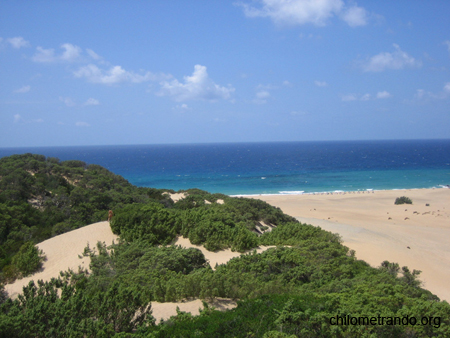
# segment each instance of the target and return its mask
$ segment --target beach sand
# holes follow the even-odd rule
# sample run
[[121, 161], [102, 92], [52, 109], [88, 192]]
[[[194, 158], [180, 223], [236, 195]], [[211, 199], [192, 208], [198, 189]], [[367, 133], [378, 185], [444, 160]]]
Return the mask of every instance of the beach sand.
[[[319, 226], [325, 230], [337, 233], [342, 237], [344, 245], [356, 251], [356, 257], [365, 261], [375, 267], [380, 266], [381, 262], [385, 260], [396, 262], [401, 266], [407, 266], [411, 269], [421, 270], [420, 279], [423, 283], [423, 287], [431, 291], [443, 300], [450, 301], [450, 189], [421, 189], [342, 193], [290, 195], [263, 195], [253, 196], [281, 209], [285, 213], [295, 217], [301, 222]], [[413, 204], [394, 205], [395, 198], [405, 195], [413, 200]]]

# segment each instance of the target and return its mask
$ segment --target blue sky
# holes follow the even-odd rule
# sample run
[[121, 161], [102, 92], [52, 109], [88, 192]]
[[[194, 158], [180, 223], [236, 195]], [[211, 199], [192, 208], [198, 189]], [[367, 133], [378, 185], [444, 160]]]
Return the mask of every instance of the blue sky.
[[287, 141], [450, 138], [450, 1], [346, 1], [342, 0], [142, 1], [4, 1], [0, 2], [0, 147], [182, 143]]

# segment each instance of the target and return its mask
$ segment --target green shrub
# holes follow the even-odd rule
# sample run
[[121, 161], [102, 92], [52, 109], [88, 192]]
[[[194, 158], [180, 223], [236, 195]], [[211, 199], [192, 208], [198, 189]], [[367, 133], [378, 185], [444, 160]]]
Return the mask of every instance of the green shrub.
[[395, 203], [396, 205], [405, 204], [412, 204], [412, 200], [410, 198], [404, 196], [396, 198]]
[[23, 277], [25, 277], [40, 269], [42, 267], [42, 263], [45, 259], [45, 256], [43, 255], [43, 251], [38, 249], [32, 242], [25, 242], [21, 247], [16, 255], [12, 259], [12, 263], [20, 272]]

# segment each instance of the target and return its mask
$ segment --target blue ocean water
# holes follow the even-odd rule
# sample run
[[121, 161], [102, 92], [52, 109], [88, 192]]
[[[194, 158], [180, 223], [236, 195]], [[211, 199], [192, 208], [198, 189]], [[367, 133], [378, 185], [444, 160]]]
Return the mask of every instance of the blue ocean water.
[[62, 160], [76, 159], [91, 164], [98, 164], [124, 177], [133, 184], [140, 186], [171, 189], [175, 190], [195, 188], [232, 195], [341, 191], [424, 188], [446, 186], [450, 184], [450, 140], [409, 140], [407, 141], [364, 141], [308, 142], [246, 143], [211, 144], [102, 146], [15, 148], [0, 148], [0, 157], [30, 152], [58, 158]]

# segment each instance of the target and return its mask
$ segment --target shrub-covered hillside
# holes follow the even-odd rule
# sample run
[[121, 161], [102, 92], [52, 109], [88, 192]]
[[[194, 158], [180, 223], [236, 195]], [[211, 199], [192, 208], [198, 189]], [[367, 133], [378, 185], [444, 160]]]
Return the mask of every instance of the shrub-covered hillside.
[[[421, 287], [418, 271], [385, 261], [377, 269], [355, 258], [354, 253], [342, 245], [338, 236], [298, 221], [264, 202], [209, 193], [195, 189], [185, 191], [187, 197], [174, 203], [156, 190], [136, 188], [96, 165], [95, 168], [117, 182], [118, 189], [129, 192], [130, 203], [120, 200], [108, 205], [115, 213], [111, 225], [113, 231], [121, 236], [121, 242], [108, 248], [100, 243], [95, 247], [87, 247], [84, 254], [91, 256], [90, 271], [66, 272], [49, 283], [31, 282], [16, 301], [0, 294], [0, 337], [264, 337], [450, 337], [450, 305]], [[163, 323], [155, 323], [149, 302], [181, 301], [192, 297], [205, 299], [219, 297], [239, 299], [238, 307], [224, 313], [207, 307], [197, 318], [182, 312]], [[260, 245], [275, 246], [260, 254], [254, 251], [231, 260], [226, 264], [211, 268], [200, 250], [169, 246], [177, 235], [189, 237], [191, 242], [204, 245], [211, 250], [227, 248], [242, 252]], [[76, 190], [80, 181], [89, 191], [97, 190], [91, 181], [96, 179], [89, 166], [69, 178]], [[336, 324], [339, 318], [355, 318], [358, 324], [344, 323]], [[116, 191], [99, 190], [91, 193], [115, 196]], [[33, 191], [20, 204], [40, 195]], [[98, 214], [106, 218], [105, 209], [97, 209]], [[12, 208], [14, 203], [4, 200], [3, 205]], [[46, 210], [30, 207], [42, 215]], [[50, 190], [47, 197], [52, 201], [54, 191]], [[57, 166], [64, 168], [64, 162], [55, 161]], [[30, 178], [33, 187], [36, 174]]]
[[118, 208], [131, 203], [142, 203], [152, 200], [168, 204], [173, 203], [167, 195], [163, 195], [161, 190], [135, 187], [120, 176], [116, 175], [102, 167], [97, 165], [88, 165], [81, 161], [60, 161], [55, 158], [47, 158], [41, 155], [26, 154], [0, 158], [0, 269], [2, 279], [11, 280], [24, 271], [18, 271], [16, 265], [11, 265], [15, 254], [28, 242], [37, 243], [56, 235], [72, 230], [85, 225], [107, 219], [108, 210]]

